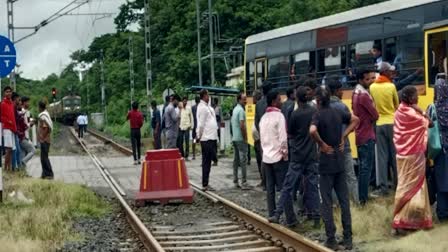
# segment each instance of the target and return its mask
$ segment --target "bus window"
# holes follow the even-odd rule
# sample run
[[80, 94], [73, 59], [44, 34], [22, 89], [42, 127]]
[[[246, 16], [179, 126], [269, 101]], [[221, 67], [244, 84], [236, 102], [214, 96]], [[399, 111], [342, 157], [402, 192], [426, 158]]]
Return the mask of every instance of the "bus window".
[[372, 41], [365, 41], [350, 45], [349, 62], [349, 67], [354, 74], [356, 72], [356, 68], [372, 68], [374, 67], [383, 60], [383, 53], [382, 44], [381, 40], [376, 40]]
[[287, 87], [289, 83], [290, 64], [289, 57], [290, 56], [282, 56], [280, 57], [279, 57], [268, 59], [268, 79], [273, 83], [275, 87]]
[[435, 84], [437, 78], [446, 78], [447, 70], [447, 50], [448, 32], [443, 32], [435, 33], [428, 35], [428, 61], [429, 85], [432, 86]]
[[307, 52], [299, 53], [294, 56], [295, 74], [297, 77], [309, 74], [312, 74], [315, 70], [315, 52], [313, 51], [311, 52]]
[[343, 84], [347, 82], [347, 78], [345, 69], [347, 64], [346, 63], [346, 46], [338, 46], [336, 47], [332, 47], [324, 49], [318, 51], [318, 63], [319, 77], [322, 83], [325, 83], [325, 79], [330, 76], [339, 76], [341, 81]]
[[385, 61], [392, 63], [395, 59], [397, 55], [397, 51], [396, 40], [395, 38], [388, 38], [384, 40], [385, 43], [383, 51], [383, 56], [382, 60]]
[[261, 88], [264, 81], [265, 81], [266, 77], [266, 58], [259, 58], [261, 59], [256, 59], [255, 68], [256, 66], [255, 75], [256, 73], [255, 80], [255, 89]]
[[255, 84], [255, 67], [254, 62], [250, 62], [246, 63], [246, 93], [251, 93], [256, 89]]
[[423, 35], [421, 32], [417, 32], [417, 33], [405, 35], [396, 38], [396, 54], [393, 60], [391, 59], [391, 63], [396, 67], [398, 76], [394, 81], [396, 85], [399, 90], [408, 85], [413, 85], [424, 84], [424, 80], [423, 67], [424, 63], [423, 56], [424, 58], [422, 44], [423, 46]]

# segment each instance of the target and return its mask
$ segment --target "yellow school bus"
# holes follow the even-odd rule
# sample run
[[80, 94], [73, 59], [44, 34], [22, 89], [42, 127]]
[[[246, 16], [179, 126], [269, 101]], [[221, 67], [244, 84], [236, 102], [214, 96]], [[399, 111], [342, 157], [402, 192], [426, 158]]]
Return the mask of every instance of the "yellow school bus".
[[[319, 84], [324, 82], [327, 76], [337, 76], [344, 85], [343, 102], [351, 109], [352, 91], [356, 84], [355, 72], [358, 67], [374, 67], [379, 61], [386, 61], [396, 66], [399, 74], [394, 81], [399, 89], [407, 85], [415, 85], [419, 92], [419, 106], [424, 109], [433, 102], [434, 92], [433, 86], [437, 75], [448, 71], [446, 66], [448, 33], [448, 1], [424, 0], [408, 0], [404, 1], [392, 0], [309, 21], [288, 26], [250, 36], [245, 40], [245, 90], [249, 97], [255, 90], [259, 89], [265, 80], [271, 81], [276, 89], [285, 91], [289, 87], [301, 82], [303, 78], [315, 78]], [[254, 103], [249, 99], [247, 111], [247, 129], [250, 130], [254, 122]], [[354, 135], [350, 135], [353, 157], [357, 157]]]

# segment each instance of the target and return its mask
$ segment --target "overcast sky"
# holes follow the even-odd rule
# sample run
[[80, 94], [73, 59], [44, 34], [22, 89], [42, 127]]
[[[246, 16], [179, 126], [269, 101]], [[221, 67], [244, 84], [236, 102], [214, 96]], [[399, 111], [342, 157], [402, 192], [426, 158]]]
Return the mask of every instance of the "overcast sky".
[[[95, 16], [68, 16], [62, 17], [39, 30], [37, 34], [17, 44], [18, 62], [20, 65], [20, 72], [23, 72], [22, 76], [34, 79], [41, 79], [52, 73], [59, 74], [64, 67], [70, 62], [69, 55], [73, 52], [82, 48], [86, 49], [94, 37], [115, 31], [114, 18], [118, 13], [119, 7], [126, 0], [90, 0], [90, 2], [72, 13], [112, 12], [116, 14], [111, 18], [105, 18], [94, 22]], [[14, 24], [16, 27], [23, 26], [35, 26], [69, 3], [74, 0], [18, 0], [14, 5]], [[6, 0], [0, 0], [0, 35], [7, 36], [7, 21]], [[16, 40], [32, 31], [16, 30], [15, 37]]]

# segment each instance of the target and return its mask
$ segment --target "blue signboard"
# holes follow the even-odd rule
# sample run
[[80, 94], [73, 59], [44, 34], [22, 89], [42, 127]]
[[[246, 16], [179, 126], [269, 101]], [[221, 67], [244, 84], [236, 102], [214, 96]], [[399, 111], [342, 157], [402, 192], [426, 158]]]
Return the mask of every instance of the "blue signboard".
[[5, 37], [0, 35], [0, 77], [5, 77], [12, 72], [16, 64], [16, 50], [14, 45], [9, 39]]

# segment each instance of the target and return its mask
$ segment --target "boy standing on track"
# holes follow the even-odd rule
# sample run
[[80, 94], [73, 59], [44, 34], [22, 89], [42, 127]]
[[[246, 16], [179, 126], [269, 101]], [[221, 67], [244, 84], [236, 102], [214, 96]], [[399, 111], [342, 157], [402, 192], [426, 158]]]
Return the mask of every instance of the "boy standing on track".
[[128, 112], [127, 118], [130, 122], [131, 133], [131, 137], [132, 149], [134, 161], [134, 165], [141, 164], [140, 158], [141, 156], [141, 132], [140, 130], [143, 125], [143, 117], [142, 113], [138, 110], [139, 104], [135, 100], [132, 104], [132, 110]]
[[39, 105], [39, 111], [40, 113], [38, 117], [38, 139], [40, 144], [41, 150], [41, 158], [42, 172], [41, 179], [53, 179], [54, 176], [51, 164], [48, 156], [49, 154], [51, 139], [51, 133], [53, 129], [53, 123], [51, 119], [50, 115], [46, 109], [46, 103], [40, 100]]
[[[344, 166], [344, 147], [346, 137], [351, 133], [360, 121], [357, 117], [333, 108], [330, 105], [330, 93], [328, 89], [324, 87], [319, 87], [317, 91], [317, 97], [318, 111], [313, 117], [310, 129], [310, 133], [313, 139], [318, 143], [320, 150], [319, 171], [320, 175], [320, 179], [319, 183], [322, 200], [322, 216], [325, 226], [325, 230], [327, 239], [324, 245], [334, 250], [344, 249], [337, 242], [335, 238], [336, 229], [333, 217], [333, 209], [332, 192], [334, 188], [341, 208], [343, 231], [344, 238], [343, 242], [344, 248], [350, 250], [352, 247], [352, 231], [350, 207], [349, 195], [346, 181], [347, 177]], [[348, 125], [342, 134], [343, 123]]]
[[286, 122], [284, 117], [280, 110], [281, 106], [281, 99], [279, 93], [276, 91], [271, 91], [267, 94], [266, 101], [268, 105], [265, 113], [262, 117], [259, 124], [260, 132], [260, 139], [263, 152], [262, 157], [262, 165], [265, 172], [266, 180], [267, 202], [269, 218], [275, 216], [276, 202], [276, 191], [281, 190], [288, 167], [288, 150], [286, 126]]
[[78, 127], [78, 138], [83, 138], [84, 132], [85, 126], [86, 128], [85, 116], [81, 113], [77, 118], [76, 123], [77, 121]]

